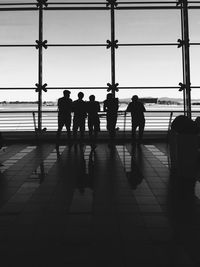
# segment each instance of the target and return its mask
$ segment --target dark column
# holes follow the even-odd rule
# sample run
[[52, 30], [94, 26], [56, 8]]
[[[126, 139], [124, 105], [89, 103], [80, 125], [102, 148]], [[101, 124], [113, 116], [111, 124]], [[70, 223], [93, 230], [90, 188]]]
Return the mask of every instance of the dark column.
[[191, 100], [190, 75], [190, 63], [189, 44], [189, 35], [188, 16], [188, 0], [183, 0], [182, 6], [183, 10], [183, 14], [184, 32], [183, 31], [184, 37], [184, 42], [185, 50], [184, 48], [185, 58], [185, 83], [186, 87], [185, 91], [186, 101], [186, 114], [190, 119], [191, 117]]
[[115, 95], [115, 89], [114, 91], [115, 83], [115, 45], [114, 47], [115, 39], [115, 13], [114, 9], [115, 5], [114, 6], [114, 1], [111, 1], [111, 13], [110, 11], [111, 17], [111, 45], [112, 43], [111, 48], [111, 78], [112, 90], [112, 94]]
[[42, 92], [43, 74], [43, 53], [43, 48], [41, 44], [42, 44], [43, 38], [43, 4], [41, 0], [39, 3], [39, 44], [40, 44], [38, 48], [38, 83], [39, 87], [38, 94], [38, 131], [41, 132], [42, 128]]
[[37, 86], [36, 92], [38, 92], [38, 126], [37, 130], [39, 134], [40, 133], [45, 129], [42, 129], [42, 91], [47, 91], [46, 86], [47, 86], [46, 82], [43, 86], [43, 48], [47, 49], [47, 40], [43, 41], [43, 6], [47, 7], [47, 1], [49, 0], [37, 0], [37, 6], [39, 10], [39, 40], [36, 40], [37, 46], [36, 44], [36, 49], [38, 49], [38, 83], [36, 83], [36, 88]]
[[[183, 82], [184, 86], [186, 84], [185, 75], [185, 48], [182, 44], [182, 60], [183, 76]], [[184, 37], [184, 22], [183, 24], [184, 18], [183, 14], [183, 10], [181, 7], [181, 37], [183, 41]], [[184, 115], [186, 115], [186, 101], [185, 86], [183, 89], [183, 97], [184, 111]]]
[[182, 54], [183, 74], [183, 83], [179, 83], [181, 86], [180, 91], [184, 90], [183, 91], [184, 109], [184, 113], [187, 117], [191, 118], [191, 96], [190, 69], [190, 61], [189, 40], [189, 35], [188, 14], [188, 0], [179, 0], [177, 4], [181, 6], [181, 26], [182, 40], [179, 39], [180, 45], [177, 47], [182, 47]]
[[110, 6], [110, 10], [111, 26], [111, 40], [107, 40], [107, 48], [111, 48], [111, 85], [110, 83], [106, 84], [108, 85], [108, 91], [111, 91], [114, 96], [115, 96], [115, 92], [118, 91], [118, 87], [117, 89], [118, 83], [115, 83], [115, 49], [118, 48], [118, 40], [115, 40], [115, 8], [117, 5], [117, 0], [107, 0], [107, 7]]

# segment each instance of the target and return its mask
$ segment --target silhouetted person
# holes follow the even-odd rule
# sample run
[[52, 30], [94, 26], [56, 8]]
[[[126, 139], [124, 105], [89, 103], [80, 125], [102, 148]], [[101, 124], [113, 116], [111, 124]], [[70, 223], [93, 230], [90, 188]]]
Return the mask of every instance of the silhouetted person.
[[180, 134], [197, 134], [199, 133], [199, 129], [197, 121], [193, 121], [193, 120], [184, 115], [178, 115], [173, 121], [171, 125], [171, 129], [175, 131]]
[[72, 105], [72, 101], [70, 98], [70, 93], [72, 93], [68, 90], [64, 90], [63, 93], [64, 96], [63, 97], [58, 99], [58, 124], [57, 137], [58, 140], [60, 136], [63, 126], [65, 125], [67, 132], [68, 138], [72, 137], [71, 136], [70, 128], [71, 126], [71, 119]]
[[82, 138], [84, 138], [85, 126], [85, 121], [87, 113], [86, 112], [86, 102], [84, 101], [83, 100], [84, 95], [83, 92], [79, 92], [78, 94], [78, 98], [77, 100], [73, 102], [73, 110], [74, 114], [73, 123], [73, 134], [75, 139], [77, 136], [77, 132], [79, 128], [80, 130], [81, 139]]
[[107, 94], [107, 99], [104, 101], [103, 106], [103, 110], [106, 111], [107, 127], [107, 129], [109, 133], [110, 138], [113, 139], [115, 137], [116, 131], [117, 114], [119, 105], [118, 100], [118, 98], [115, 98], [112, 93], [108, 93], [110, 94]]
[[95, 140], [97, 136], [99, 131], [100, 131], [100, 122], [98, 113], [100, 110], [100, 105], [98, 101], [95, 101], [95, 97], [94, 95], [90, 95], [89, 100], [91, 101], [87, 102], [88, 124], [89, 134], [90, 138], [95, 138]]
[[139, 128], [139, 143], [143, 142], [142, 141], [145, 124], [145, 120], [144, 113], [146, 110], [143, 104], [138, 100], [138, 96], [136, 95], [135, 94], [132, 98], [132, 102], [130, 103], [129, 104], [126, 110], [126, 112], [131, 112], [132, 122], [132, 136], [133, 140], [136, 140], [136, 130], [138, 126]]

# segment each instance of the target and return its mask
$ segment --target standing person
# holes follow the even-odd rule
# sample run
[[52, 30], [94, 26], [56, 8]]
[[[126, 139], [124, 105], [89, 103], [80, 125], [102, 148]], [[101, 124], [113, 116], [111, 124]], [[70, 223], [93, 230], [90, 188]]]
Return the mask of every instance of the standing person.
[[115, 98], [112, 93], [108, 93], [110, 94], [107, 94], [107, 99], [104, 101], [103, 106], [103, 110], [106, 111], [107, 127], [107, 129], [109, 133], [110, 138], [113, 139], [115, 137], [116, 131], [117, 114], [119, 105], [118, 98]]
[[84, 101], [83, 100], [84, 95], [83, 92], [79, 92], [78, 94], [78, 98], [77, 100], [73, 102], [73, 110], [74, 114], [73, 123], [73, 134], [75, 139], [77, 136], [77, 132], [79, 128], [80, 130], [81, 139], [82, 138], [84, 138], [85, 126], [85, 121], [87, 113], [86, 112], [86, 102]]
[[70, 139], [71, 135], [70, 129], [71, 125], [71, 119], [72, 105], [72, 101], [70, 98], [70, 93], [72, 93], [68, 90], [64, 90], [63, 93], [64, 96], [63, 97], [58, 99], [58, 123], [57, 136], [57, 140], [60, 138], [61, 132], [64, 125], [65, 125], [67, 132], [68, 139]]
[[132, 98], [132, 102], [130, 103], [129, 104], [126, 110], [126, 112], [131, 112], [132, 122], [132, 136], [133, 140], [136, 140], [136, 130], [138, 126], [139, 128], [139, 143], [143, 142], [142, 141], [145, 124], [145, 120], [144, 113], [146, 110], [143, 104], [138, 100], [138, 96], [136, 95], [135, 94]]
[[100, 110], [100, 105], [98, 101], [95, 101], [95, 96], [90, 94], [89, 99], [91, 101], [87, 102], [88, 124], [89, 134], [90, 138], [94, 137], [96, 140], [99, 130], [100, 132], [100, 122], [98, 113]]

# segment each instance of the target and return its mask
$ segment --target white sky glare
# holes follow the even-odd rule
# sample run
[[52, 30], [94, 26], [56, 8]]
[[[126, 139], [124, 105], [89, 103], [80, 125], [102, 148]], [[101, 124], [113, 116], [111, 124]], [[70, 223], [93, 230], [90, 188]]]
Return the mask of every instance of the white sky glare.
[[[43, 62], [43, 83], [47, 83], [51, 87], [79, 87], [105, 86], [111, 80], [110, 59], [110, 50], [103, 47], [49, 47], [44, 51]], [[116, 81], [121, 86], [177, 86], [182, 80], [181, 50], [175, 46], [149, 47], [123, 47], [116, 48]], [[176, 43], [181, 36], [180, 19], [180, 10], [117, 10], [115, 18], [116, 39], [121, 43], [159, 43], [163, 42]], [[98, 43], [105, 44], [107, 39], [110, 39], [110, 11], [44, 11], [44, 40], [48, 40], [48, 44], [69, 43]], [[38, 52], [34, 47], [22, 48], [0, 47], [0, 87], [34, 87], [38, 80]], [[38, 11], [8, 12], [1, 12], [0, 21], [0, 44], [34, 44], [38, 37]], [[121, 98], [130, 97], [137, 92], [142, 97], [162, 97], [166, 96], [175, 97], [182, 97], [182, 93], [177, 90], [145, 90], [136, 91], [122, 90], [116, 95]], [[199, 67], [200, 63], [200, 46], [190, 46], [191, 84], [195, 86], [200, 85]], [[190, 42], [200, 42], [200, 10], [189, 10]], [[2, 91], [0, 101], [23, 100], [37, 100], [37, 95], [34, 91]], [[43, 94], [43, 100], [49, 100], [56, 101], [63, 91], [50, 90]], [[92, 91], [99, 100], [103, 100], [107, 92], [103, 90]], [[192, 98], [200, 98], [199, 89], [192, 91]], [[72, 93], [72, 97], [76, 98], [77, 90]], [[21, 2], [18, 0], [8, 0], [7, 2]], [[91, 92], [86, 92], [86, 98]], [[30, 0], [24, 2], [36, 2]], [[95, 2], [107, 2], [99, 0]]]

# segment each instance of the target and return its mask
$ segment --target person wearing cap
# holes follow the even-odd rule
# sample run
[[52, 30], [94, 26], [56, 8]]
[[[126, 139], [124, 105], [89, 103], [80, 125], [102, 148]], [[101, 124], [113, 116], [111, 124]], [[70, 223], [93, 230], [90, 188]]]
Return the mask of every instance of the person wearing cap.
[[78, 99], [73, 102], [73, 110], [74, 114], [73, 121], [73, 135], [75, 139], [77, 136], [77, 132], [79, 128], [80, 130], [81, 139], [82, 138], [84, 138], [85, 126], [85, 120], [87, 116], [86, 109], [86, 102], [83, 100], [84, 94], [83, 92], [79, 92], [78, 95]]
[[138, 126], [139, 132], [139, 138], [138, 143], [141, 143], [142, 141], [145, 124], [145, 120], [144, 113], [146, 110], [143, 104], [143, 103], [138, 100], [138, 96], [137, 95], [133, 95], [135, 96], [132, 96], [132, 102], [130, 103], [129, 104], [126, 110], [126, 112], [131, 112], [132, 122], [132, 137], [134, 142], [136, 139], [136, 130]]
[[70, 139], [71, 135], [70, 126], [71, 128], [71, 119], [72, 105], [72, 101], [70, 98], [70, 93], [72, 93], [68, 90], [64, 90], [63, 93], [63, 97], [59, 98], [58, 101], [58, 124], [57, 135], [57, 139], [61, 138], [60, 137], [63, 126], [65, 126], [66, 127], [68, 139]]

